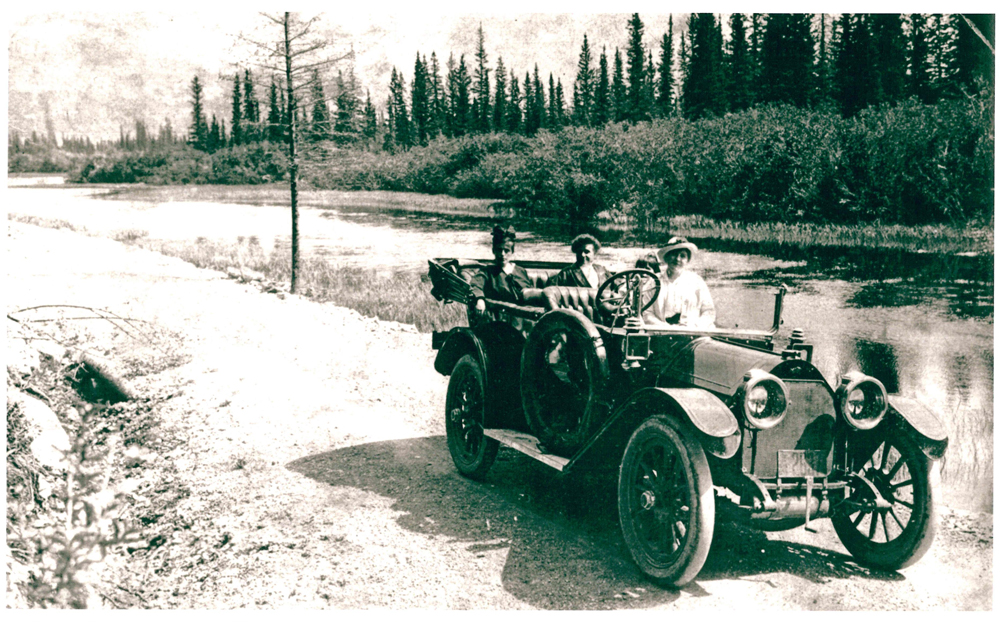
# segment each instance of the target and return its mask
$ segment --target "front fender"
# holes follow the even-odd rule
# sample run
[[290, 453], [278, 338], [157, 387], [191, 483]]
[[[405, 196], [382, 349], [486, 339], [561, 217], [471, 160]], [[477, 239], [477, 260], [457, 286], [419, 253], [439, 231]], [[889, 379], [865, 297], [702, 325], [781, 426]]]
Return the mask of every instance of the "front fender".
[[[488, 373], [487, 359], [482, 341], [478, 338], [470, 328], [464, 327], [457, 327], [452, 330], [439, 350], [434, 363], [435, 370], [446, 376], [450, 375], [457, 361], [463, 356], [470, 354], [477, 358], [484, 374]], [[485, 376], [483, 381], [489, 381]]]
[[735, 416], [722, 400], [709, 391], [698, 388], [646, 388], [636, 392], [619, 408], [614, 417], [626, 424], [625, 429], [632, 430], [643, 420], [652, 415], [665, 413], [674, 415], [689, 423], [696, 431], [706, 452], [724, 460], [731, 457], [739, 450], [741, 437], [739, 425]]
[[887, 415], [887, 419], [895, 420], [896, 424], [901, 426], [915, 433], [922, 450], [930, 457], [936, 459], [943, 457], [949, 442], [947, 429], [942, 421], [927, 407], [915, 399], [898, 396], [889, 396], [889, 411]]

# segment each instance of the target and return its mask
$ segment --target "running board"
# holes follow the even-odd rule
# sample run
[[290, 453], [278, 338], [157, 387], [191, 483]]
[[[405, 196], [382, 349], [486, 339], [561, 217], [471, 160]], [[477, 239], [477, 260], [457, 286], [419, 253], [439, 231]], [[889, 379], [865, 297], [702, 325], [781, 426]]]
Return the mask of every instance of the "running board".
[[495, 439], [501, 443], [529, 456], [561, 472], [565, 470], [571, 460], [557, 455], [545, 453], [539, 448], [537, 438], [525, 433], [507, 429], [485, 429], [484, 433], [487, 437]]

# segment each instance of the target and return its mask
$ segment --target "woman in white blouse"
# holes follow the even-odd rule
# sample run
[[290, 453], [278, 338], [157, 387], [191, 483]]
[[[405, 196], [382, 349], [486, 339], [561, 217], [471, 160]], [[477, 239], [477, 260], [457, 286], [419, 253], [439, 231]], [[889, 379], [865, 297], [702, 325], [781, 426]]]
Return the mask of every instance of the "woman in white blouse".
[[643, 321], [647, 327], [656, 327], [675, 326], [693, 328], [714, 328], [715, 316], [715, 307], [707, 286], [700, 276], [686, 269], [697, 247], [682, 237], [674, 236], [657, 253], [661, 268], [660, 276], [661, 288], [656, 301], [643, 314]]

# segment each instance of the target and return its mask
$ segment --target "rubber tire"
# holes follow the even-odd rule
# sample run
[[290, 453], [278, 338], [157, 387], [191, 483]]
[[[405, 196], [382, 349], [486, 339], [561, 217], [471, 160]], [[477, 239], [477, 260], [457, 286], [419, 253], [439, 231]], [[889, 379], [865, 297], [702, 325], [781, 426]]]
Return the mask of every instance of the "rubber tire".
[[[446, 434], [449, 451], [459, 472], [472, 479], [480, 480], [484, 478], [496, 459], [499, 448], [499, 442], [483, 435], [483, 426], [485, 419], [486, 395], [483, 373], [478, 360], [471, 355], [462, 356], [453, 369], [450, 378], [447, 393], [445, 411]], [[472, 397], [463, 397], [462, 390], [471, 391]]]
[[[871, 567], [890, 570], [897, 570], [914, 564], [925, 554], [932, 544], [938, 526], [938, 506], [940, 502], [940, 472], [938, 462], [928, 457], [920, 448], [910, 433], [892, 427], [887, 430], [896, 430], [888, 441], [900, 454], [899, 460], [905, 460], [912, 479], [913, 508], [908, 522], [899, 536], [885, 543], [873, 542], [866, 533], [855, 527], [851, 518], [857, 514], [844, 511], [835, 512], [831, 518], [834, 528], [845, 548], [862, 564]], [[865, 464], [886, 441], [889, 435], [884, 431], [875, 430], [872, 434], [879, 434], [876, 440], [865, 444]], [[887, 515], [883, 515], [876, 525], [884, 521]], [[898, 503], [894, 503], [893, 508], [904, 507]]]
[[[587, 440], [601, 423], [606, 412], [602, 399], [610, 374], [604, 346], [600, 344], [600, 334], [592, 322], [582, 314], [575, 311], [562, 309], [549, 312], [538, 321], [527, 338], [522, 353], [520, 369], [520, 384], [523, 412], [529, 428], [547, 452], [570, 457]], [[575, 428], [571, 430], [557, 430], [542, 400], [543, 387], [539, 385], [546, 380], [544, 359], [551, 335], [560, 332], [567, 333], [577, 344], [582, 344], [585, 360], [589, 393], [582, 397], [582, 408]]]
[[[661, 585], [678, 589], [694, 579], [705, 563], [713, 539], [715, 519], [715, 502], [712, 475], [703, 449], [688, 428], [673, 417], [657, 416], [646, 420], [635, 430], [627, 444], [620, 467], [618, 487], [618, 502], [619, 518], [625, 542], [636, 564], [643, 573]], [[640, 462], [647, 450], [656, 445], [669, 447], [679, 457], [683, 472], [682, 476], [689, 509], [685, 525], [685, 539], [675, 559], [657, 554], [645, 545], [645, 538], [640, 534], [635, 516], [641, 511], [640, 500], [643, 495], [636, 490], [637, 485], [649, 476], [640, 476]]]

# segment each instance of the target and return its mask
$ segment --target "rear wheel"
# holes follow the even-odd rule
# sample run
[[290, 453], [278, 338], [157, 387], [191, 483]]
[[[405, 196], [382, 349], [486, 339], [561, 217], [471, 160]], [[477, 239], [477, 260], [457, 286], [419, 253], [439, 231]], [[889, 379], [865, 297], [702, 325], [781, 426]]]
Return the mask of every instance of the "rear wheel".
[[670, 417], [655, 417], [645, 421], [633, 434], [627, 445], [620, 469], [618, 489], [618, 507], [623, 536], [633, 558], [643, 573], [663, 584], [673, 587], [681, 587], [695, 578], [706, 560], [713, 536], [715, 508], [712, 478], [706, 457], [700, 445], [680, 423]]
[[833, 526], [845, 547], [860, 562], [869, 566], [894, 570], [911, 565], [920, 559], [930, 547], [936, 531], [939, 478], [938, 463], [925, 455], [911, 436], [901, 433], [890, 439], [885, 432], [875, 431], [881, 436], [869, 443], [858, 443], [864, 447], [853, 454], [853, 469], [871, 481], [890, 507], [882, 510], [874, 506], [872, 492], [866, 487], [856, 488], [832, 518]]
[[484, 435], [485, 410], [485, 387], [482, 369], [476, 359], [469, 354], [461, 358], [455, 366], [450, 377], [446, 400], [446, 433], [449, 450], [456, 466], [463, 475], [475, 479], [482, 479], [494, 463], [499, 447], [499, 442]]

